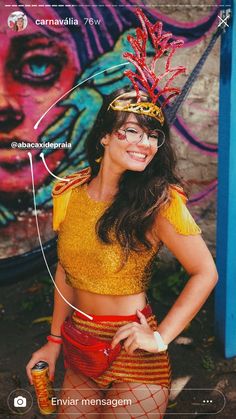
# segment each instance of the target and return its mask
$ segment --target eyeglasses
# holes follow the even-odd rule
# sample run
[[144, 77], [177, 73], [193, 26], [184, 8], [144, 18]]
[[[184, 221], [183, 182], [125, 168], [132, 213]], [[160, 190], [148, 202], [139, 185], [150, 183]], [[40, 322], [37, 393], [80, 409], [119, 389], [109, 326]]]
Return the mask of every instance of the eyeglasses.
[[[132, 144], [137, 144], [141, 142], [143, 140], [144, 134], [146, 134], [149, 142], [150, 144], [159, 148], [160, 147], [164, 144], [165, 140], [165, 135], [163, 131], [157, 129], [151, 132], [147, 133], [140, 128], [128, 127], [130, 128], [123, 129], [119, 129], [117, 132], [119, 141], [120, 140], [125, 140], [129, 143]], [[120, 133], [121, 130], [124, 134]]]

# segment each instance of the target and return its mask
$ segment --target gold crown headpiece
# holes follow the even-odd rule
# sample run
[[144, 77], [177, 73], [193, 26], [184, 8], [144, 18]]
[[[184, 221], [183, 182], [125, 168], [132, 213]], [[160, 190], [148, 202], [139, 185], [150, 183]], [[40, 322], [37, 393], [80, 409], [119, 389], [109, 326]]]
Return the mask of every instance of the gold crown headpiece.
[[131, 95], [131, 92], [128, 92], [121, 95], [120, 95], [111, 102], [108, 108], [108, 109], [112, 109], [116, 111], [130, 112], [140, 114], [146, 115], [154, 118], [158, 120], [162, 126], [164, 123], [164, 115], [160, 107], [151, 102], [143, 101], [132, 103], [131, 101], [131, 97], [134, 98]]
[[[158, 21], [154, 24], [150, 22], [141, 9], [137, 9], [135, 12], [141, 23], [142, 28], [136, 28], [136, 38], [130, 35], [126, 37], [133, 49], [134, 53], [126, 52], [122, 55], [135, 66], [136, 72], [129, 70], [125, 70], [124, 74], [130, 79], [134, 87], [137, 99], [136, 103], [130, 100], [119, 100], [121, 97], [130, 96], [130, 93], [125, 93], [114, 99], [108, 107], [116, 111], [121, 111], [130, 112], [147, 115], [156, 119], [163, 125], [164, 123], [164, 115], [162, 111], [171, 98], [179, 94], [181, 89], [170, 85], [173, 80], [179, 75], [185, 72], [186, 68], [182, 66], [171, 67], [171, 60], [173, 55], [178, 48], [182, 47], [184, 42], [181, 40], [170, 40], [174, 36], [169, 32], [162, 34], [162, 22]], [[167, 55], [164, 72], [157, 75], [155, 69], [156, 64], [163, 55]], [[155, 50], [155, 53], [149, 65], [147, 63], [147, 54], [146, 54], [148, 38], [149, 38]], [[147, 95], [152, 101], [144, 102], [141, 98], [142, 95]], [[161, 95], [165, 98], [161, 106], [156, 104]], [[164, 86], [158, 89], [160, 82], [169, 76], [168, 80], [164, 82]]]

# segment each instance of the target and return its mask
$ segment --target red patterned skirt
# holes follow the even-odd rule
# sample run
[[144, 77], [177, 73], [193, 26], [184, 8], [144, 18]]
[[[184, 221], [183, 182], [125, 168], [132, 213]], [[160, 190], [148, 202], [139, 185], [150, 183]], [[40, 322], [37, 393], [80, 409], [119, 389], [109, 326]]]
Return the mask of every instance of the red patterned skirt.
[[[147, 384], [155, 384], [170, 388], [171, 380], [171, 370], [168, 353], [167, 351], [159, 353], [150, 353], [144, 350], [136, 349], [133, 354], [128, 354], [123, 347], [121, 351], [110, 367], [103, 374], [96, 378], [91, 379], [97, 383], [100, 388], [107, 388], [111, 386], [113, 382], [131, 382]], [[137, 315], [121, 316], [102, 316], [90, 315], [94, 318], [92, 321], [78, 312], [74, 312], [72, 316], [73, 323], [80, 330], [91, 334], [102, 340], [112, 340], [112, 339], [118, 328], [130, 322], [139, 322]], [[149, 325], [153, 331], [157, 330], [157, 320], [151, 309], [149, 303], [142, 311], [146, 318]]]

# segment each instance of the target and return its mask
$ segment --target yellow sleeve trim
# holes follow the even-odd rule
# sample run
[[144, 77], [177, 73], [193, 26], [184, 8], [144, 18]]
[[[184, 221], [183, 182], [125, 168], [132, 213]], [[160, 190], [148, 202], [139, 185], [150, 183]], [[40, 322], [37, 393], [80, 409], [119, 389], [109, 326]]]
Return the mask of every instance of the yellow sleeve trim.
[[182, 188], [177, 186], [170, 186], [170, 202], [163, 206], [164, 207], [160, 210], [160, 214], [168, 220], [174, 227], [177, 233], [185, 235], [193, 235], [200, 234], [201, 230], [193, 218], [188, 209], [186, 205], [187, 199], [186, 195], [184, 193]]
[[72, 189], [67, 192], [61, 195], [55, 196], [53, 196], [53, 229], [54, 231], [58, 231], [61, 223], [64, 219], [66, 214], [67, 208], [70, 198], [72, 190]]
[[90, 177], [91, 173], [91, 169], [88, 167], [77, 172], [73, 174], [66, 176], [66, 178], [60, 181], [55, 183], [52, 191], [53, 203], [53, 230], [58, 231], [61, 223], [65, 218], [68, 205], [71, 195], [72, 190], [77, 187], [88, 181]]

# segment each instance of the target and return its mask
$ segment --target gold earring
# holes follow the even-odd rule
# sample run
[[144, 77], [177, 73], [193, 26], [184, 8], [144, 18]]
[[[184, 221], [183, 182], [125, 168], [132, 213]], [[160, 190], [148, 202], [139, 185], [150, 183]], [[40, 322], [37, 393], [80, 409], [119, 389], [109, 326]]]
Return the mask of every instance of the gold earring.
[[102, 156], [100, 157], [96, 159], [95, 158], [95, 163], [96, 161], [99, 165], [100, 164], [102, 160]]

